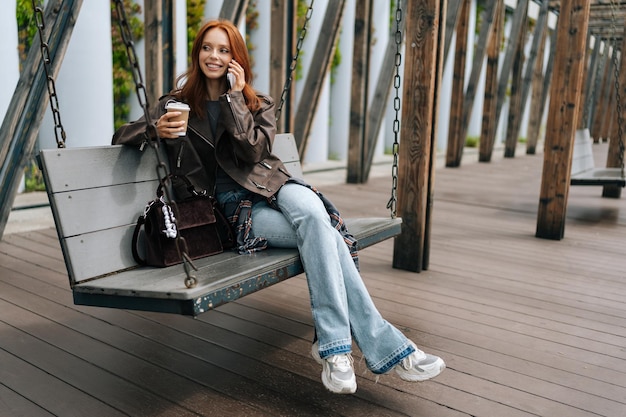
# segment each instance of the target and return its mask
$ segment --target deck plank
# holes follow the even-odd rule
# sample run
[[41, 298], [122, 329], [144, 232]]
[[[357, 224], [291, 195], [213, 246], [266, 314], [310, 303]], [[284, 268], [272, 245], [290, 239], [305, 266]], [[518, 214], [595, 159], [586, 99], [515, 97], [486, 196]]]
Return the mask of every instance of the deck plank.
[[[308, 356], [313, 330], [306, 280], [301, 275], [193, 319], [176, 315], [74, 306], [65, 268], [55, 230], [46, 229], [3, 236], [0, 248], [0, 416], [100, 415], [351, 416], [594, 416], [621, 417], [626, 406], [626, 264], [626, 200], [601, 198], [601, 187], [573, 187], [570, 191], [565, 236], [560, 242], [534, 238], [542, 156], [523, 156], [484, 164], [468, 164], [458, 169], [442, 169], [437, 172], [429, 269], [417, 274], [390, 268], [394, 242], [386, 241], [361, 251], [361, 269], [366, 284], [381, 313], [421, 347], [444, 358], [449, 368], [432, 382], [409, 384], [390, 374], [378, 378], [366, 371], [357, 348], [354, 353], [359, 389], [355, 395], [339, 396], [326, 392], [319, 381], [320, 367]], [[374, 177], [366, 185], [326, 185], [318, 187], [348, 217], [386, 216], [390, 179]], [[594, 156], [601, 158], [606, 145], [594, 147]]]
[[14, 391], [4, 384], [0, 382], [0, 397], [3, 401], [0, 401], [0, 415], [7, 416], [21, 416], [26, 417], [31, 416], [51, 417], [55, 416], [36, 404], [25, 398], [21, 395]]

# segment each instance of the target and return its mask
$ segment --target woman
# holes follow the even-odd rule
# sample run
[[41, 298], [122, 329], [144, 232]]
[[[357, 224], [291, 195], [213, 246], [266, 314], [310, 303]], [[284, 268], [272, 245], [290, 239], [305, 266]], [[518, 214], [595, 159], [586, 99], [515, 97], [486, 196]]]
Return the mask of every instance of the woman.
[[[186, 176], [198, 191], [206, 190], [216, 196], [221, 208], [236, 228], [239, 252], [245, 253], [270, 247], [298, 247], [307, 276], [316, 336], [311, 355], [322, 365], [322, 380], [325, 387], [333, 393], [352, 393], [357, 391], [351, 349], [353, 339], [362, 351], [369, 369], [376, 374], [382, 374], [394, 369], [403, 380], [421, 381], [436, 377], [446, 366], [441, 358], [423, 353], [397, 329], [381, 317], [365, 287], [351, 252], [350, 235], [337, 222], [338, 217], [332, 205], [311, 188], [292, 178], [280, 160], [271, 153], [276, 128], [274, 103], [270, 97], [255, 92], [250, 85], [252, 77], [249, 58], [245, 43], [237, 28], [231, 22], [216, 20], [205, 24], [198, 33], [193, 45], [191, 67], [177, 82], [180, 87], [161, 99], [151, 116], [166, 147], [172, 173]], [[145, 119], [122, 126], [113, 137], [113, 144], [141, 145], [147, 140]], [[164, 111], [169, 100], [186, 102], [192, 107], [187, 127], [183, 121], [172, 121], [180, 113]], [[184, 184], [173, 184], [177, 198], [185, 198], [189, 192]], [[232, 82], [227, 81], [227, 74], [232, 74]], [[186, 130], [186, 136], [177, 136]]]

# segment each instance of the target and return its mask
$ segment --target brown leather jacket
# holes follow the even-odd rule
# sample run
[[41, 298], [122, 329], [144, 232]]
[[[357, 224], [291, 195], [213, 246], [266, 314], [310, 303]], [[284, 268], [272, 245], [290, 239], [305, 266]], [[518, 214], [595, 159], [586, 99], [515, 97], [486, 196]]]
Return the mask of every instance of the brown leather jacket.
[[[259, 95], [262, 104], [259, 110], [251, 112], [246, 105], [243, 94], [239, 91], [222, 95], [219, 100], [222, 110], [214, 138], [208, 117], [201, 119], [191, 113], [188, 124], [187, 136], [174, 139], [161, 139], [167, 152], [171, 173], [186, 176], [198, 192], [205, 191], [210, 194], [214, 194], [216, 173], [218, 165], [234, 180], [246, 189], [265, 197], [273, 196], [291, 176], [287, 171], [280, 159], [271, 153], [275, 132], [275, 121], [274, 102], [269, 96]], [[118, 128], [113, 137], [112, 144], [120, 144], [141, 146], [148, 142], [145, 117]], [[150, 114], [153, 124], [165, 111], [165, 104], [174, 97], [164, 95]], [[190, 195], [183, 182], [173, 182], [175, 193], [178, 198], [185, 198]]]

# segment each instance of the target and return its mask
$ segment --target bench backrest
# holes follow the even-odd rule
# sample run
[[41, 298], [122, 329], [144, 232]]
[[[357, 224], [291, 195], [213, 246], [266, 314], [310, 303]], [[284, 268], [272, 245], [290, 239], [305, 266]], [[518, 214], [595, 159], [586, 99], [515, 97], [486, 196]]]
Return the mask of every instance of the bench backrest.
[[[133, 147], [117, 145], [111, 146], [41, 150], [40, 162], [56, 227], [68, 272], [71, 285], [135, 266], [131, 253], [132, 234], [137, 220], [148, 201], [154, 199], [158, 182], [155, 153], [151, 148], [141, 151]], [[282, 159], [292, 176], [303, 177], [296, 143], [291, 134], [276, 135], [273, 152]]]
[[595, 164], [592, 147], [592, 140], [589, 134], [589, 130], [586, 129], [582, 130], [576, 130], [573, 153], [571, 171], [572, 176], [594, 169]]

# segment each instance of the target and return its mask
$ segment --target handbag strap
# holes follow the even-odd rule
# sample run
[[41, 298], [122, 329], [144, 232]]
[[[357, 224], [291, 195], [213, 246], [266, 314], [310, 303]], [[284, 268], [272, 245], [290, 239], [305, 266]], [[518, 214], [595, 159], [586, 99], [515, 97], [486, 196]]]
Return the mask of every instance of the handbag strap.
[[140, 215], [138, 219], [133, 233], [132, 242], [132, 255], [135, 261], [140, 265], [146, 265], [146, 261], [140, 257], [137, 249], [138, 245], [138, 239], [139, 233], [142, 227], [145, 223], [145, 215]]
[[221, 229], [223, 233], [220, 233], [220, 239], [222, 239], [222, 245], [226, 248], [231, 248], [235, 246], [236, 241], [233, 230], [230, 223], [226, 217], [219, 208], [217, 201], [211, 196], [214, 212], [214, 214], [216, 217], [218, 225], [221, 225]]
[[169, 174], [169, 175], [163, 178], [159, 183], [156, 194], [158, 198], [164, 195], [163, 186], [167, 179], [168, 180], [172, 180], [176, 178], [180, 178], [186, 183], [187, 189], [189, 193], [195, 196], [202, 196], [207, 195], [206, 190], [199, 192], [197, 191], [189, 179], [184, 175]]

